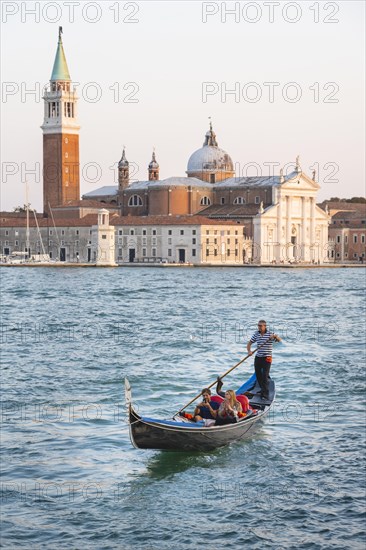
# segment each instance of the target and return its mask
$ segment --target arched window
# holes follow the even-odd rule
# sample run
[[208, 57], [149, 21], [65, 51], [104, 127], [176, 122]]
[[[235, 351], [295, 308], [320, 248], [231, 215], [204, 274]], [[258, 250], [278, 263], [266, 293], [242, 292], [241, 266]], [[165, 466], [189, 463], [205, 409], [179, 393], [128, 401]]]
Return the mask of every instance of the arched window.
[[128, 202], [128, 206], [134, 206], [132, 207], [142, 206], [143, 204], [141, 197], [138, 195], [132, 195], [129, 200]]
[[208, 206], [211, 205], [211, 201], [209, 197], [205, 196], [201, 198], [200, 205], [204, 206]]
[[245, 198], [240, 196], [238, 197], [236, 197], [234, 201], [234, 204], [239, 205], [245, 204]]

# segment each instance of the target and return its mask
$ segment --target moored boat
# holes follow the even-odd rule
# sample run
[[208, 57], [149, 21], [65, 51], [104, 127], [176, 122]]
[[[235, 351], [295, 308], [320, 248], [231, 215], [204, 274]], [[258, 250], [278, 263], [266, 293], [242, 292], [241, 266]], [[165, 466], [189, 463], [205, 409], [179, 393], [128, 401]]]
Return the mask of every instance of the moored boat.
[[275, 399], [275, 382], [270, 378], [269, 389], [269, 400], [263, 400], [260, 396], [260, 388], [255, 376], [255, 374], [237, 390], [237, 394], [246, 394], [249, 398], [250, 409], [244, 417], [239, 419], [237, 423], [206, 427], [177, 414], [171, 419], [162, 420], [138, 414], [132, 404], [131, 387], [129, 381], [125, 378], [125, 393], [131, 441], [135, 448], [177, 451], [208, 451], [224, 446], [232, 442], [242, 440], [250, 437], [269, 412]]

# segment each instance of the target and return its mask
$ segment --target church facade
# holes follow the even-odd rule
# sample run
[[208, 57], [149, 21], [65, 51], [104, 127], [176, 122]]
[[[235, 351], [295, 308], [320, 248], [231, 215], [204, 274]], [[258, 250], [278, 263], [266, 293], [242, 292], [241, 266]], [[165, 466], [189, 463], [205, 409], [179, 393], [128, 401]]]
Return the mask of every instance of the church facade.
[[[28, 244], [28, 254], [42, 247], [51, 257], [69, 261], [84, 261], [98, 263], [98, 249], [105, 232], [109, 243], [113, 240], [113, 253], [102, 252], [104, 257], [114, 257], [113, 263], [177, 263], [238, 265], [243, 264], [266, 265], [294, 263], [325, 263], [329, 261], [328, 226], [329, 214], [315, 204], [319, 187], [314, 172], [311, 178], [302, 171], [298, 157], [291, 173], [265, 177], [236, 177], [233, 162], [229, 154], [220, 147], [211, 122], [202, 146], [191, 154], [187, 164], [186, 175], [160, 179], [160, 167], [154, 151], [147, 167], [147, 180], [130, 182], [129, 163], [124, 149], [118, 165], [118, 186], [108, 185], [84, 194], [80, 201], [79, 130], [77, 111], [77, 96], [72, 84], [63, 47], [60, 28], [56, 55], [49, 86], [44, 95], [43, 146], [43, 215], [33, 216], [27, 226], [32, 237]], [[9, 255], [25, 247], [26, 217], [2, 212], [2, 254]], [[103, 235], [98, 233], [98, 225], [105, 228]]]

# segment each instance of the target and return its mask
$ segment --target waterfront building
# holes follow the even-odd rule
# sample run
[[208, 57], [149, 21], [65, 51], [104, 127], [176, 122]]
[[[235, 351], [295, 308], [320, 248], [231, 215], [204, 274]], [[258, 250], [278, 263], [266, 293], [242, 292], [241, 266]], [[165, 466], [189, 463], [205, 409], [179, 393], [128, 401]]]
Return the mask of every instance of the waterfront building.
[[[105, 185], [80, 197], [79, 166], [79, 126], [77, 116], [77, 95], [73, 89], [64, 51], [60, 27], [56, 54], [49, 86], [44, 95], [43, 148], [43, 214], [31, 215], [28, 222], [26, 212], [1, 213], [1, 254], [8, 256], [15, 252], [27, 251], [27, 255], [49, 254], [50, 258], [73, 262], [78, 261], [100, 264], [129, 263], [183, 263], [212, 265], [322, 263], [355, 259], [357, 254], [364, 255], [364, 249], [337, 250], [337, 238], [348, 238], [347, 234], [329, 241], [328, 228], [330, 217], [327, 210], [318, 206], [316, 200], [319, 188], [314, 171], [311, 178], [302, 170], [298, 156], [291, 172], [285, 174], [281, 169], [278, 175], [255, 177], [235, 176], [233, 159], [220, 147], [211, 120], [202, 145], [189, 156], [185, 176], [176, 176], [160, 179], [160, 168], [155, 149], [147, 166], [147, 179], [131, 182], [129, 162], [124, 147], [118, 165], [118, 185]], [[364, 245], [364, 233], [360, 232], [353, 244]]]

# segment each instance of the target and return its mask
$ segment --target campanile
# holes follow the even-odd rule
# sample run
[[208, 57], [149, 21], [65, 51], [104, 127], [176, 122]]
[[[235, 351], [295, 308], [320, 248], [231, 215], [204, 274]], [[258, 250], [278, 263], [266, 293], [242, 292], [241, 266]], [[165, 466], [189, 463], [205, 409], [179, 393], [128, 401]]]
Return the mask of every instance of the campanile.
[[66, 205], [71, 201], [80, 200], [79, 163], [79, 133], [80, 127], [77, 121], [77, 97], [75, 89], [71, 89], [71, 80], [62, 43], [62, 27], [59, 27], [59, 36], [57, 50], [49, 86], [44, 92], [44, 121], [41, 127], [43, 131], [43, 198], [44, 212], [49, 213], [51, 208], [62, 205]]

